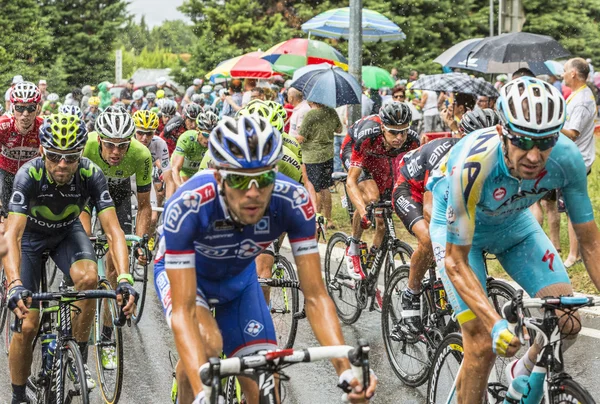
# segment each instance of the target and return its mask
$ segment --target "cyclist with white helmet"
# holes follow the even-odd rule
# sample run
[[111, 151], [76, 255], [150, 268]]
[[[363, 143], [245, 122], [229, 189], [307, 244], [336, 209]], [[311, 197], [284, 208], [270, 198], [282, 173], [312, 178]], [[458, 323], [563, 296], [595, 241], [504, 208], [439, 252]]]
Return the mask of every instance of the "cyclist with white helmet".
[[1, 147], [0, 158], [0, 194], [3, 210], [6, 214], [12, 190], [14, 177], [20, 167], [33, 158], [39, 156], [39, 144], [38, 131], [44, 120], [39, 116], [40, 112], [41, 93], [36, 85], [30, 82], [19, 82], [12, 87], [10, 95], [10, 101], [12, 116], [0, 116], [0, 143]]
[[[133, 137], [135, 130], [135, 124], [132, 118], [124, 109], [109, 105], [98, 117], [95, 124], [96, 131], [90, 133], [83, 154], [99, 167], [107, 178], [110, 195], [114, 201], [119, 223], [125, 234], [132, 234], [134, 230], [136, 235], [142, 237], [149, 232], [151, 217], [152, 213], [150, 199], [150, 192], [152, 185], [152, 157], [149, 149]], [[136, 229], [132, 227], [131, 189], [130, 178], [134, 175], [136, 179], [138, 208], [136, 220]], [[81, 213], [81, 220], [89, 235], [91, 231], [91, 208]], [[112, 261], [109, 257], [106, 261], [107, 277], [114, 285], [116, 278]], [[142, 254], [139, 260], [141, 264], [145, 264], [147, 260]]]
[[[256, 276], [255, 257], [283, 232], [288, 233], [304, 293], [307, 316], [317, 339], [322, 345], [342, 345], [344, 340], [334, 307], [322, 281], [320, 260], [315, 235], [315, 211], [305, 189], [297, 183], [277, 173], [275, 167], [281, 155], [282, 143], [280, 133], [263, 118], [255, 116], [241, 116], [237, 118], [224, 118], [210, 134], [209, 147], [215, 169], [201, 172], [182, 185], [168, 202], [165, 213], [164, 237], [166, 250], [165, 264], [171, 286], [173, 330], [180, 360], [177, 372], [181, 401], [190, 403], [196, 395], [196, 403], [205, 403], [198, 371], [208, 358], [223, 353], [228, 357], [240, 356], [262, 349], [277, 349], [273, 324]], [[334, 360], [333, 364], [344, 386], [349, 386], [351, 400], [364, 400], [365, 392], [357, 393], [360, 381], [353, 379], [348, 360]], [[249, 403], [258, 401], [258, 387], [251, 379], [239, 378]], [[371, 376], [372, 384], [366, 392], [368, 398], [374, 394], [376, 378]], [[216, 308], [214, 317], [210, 310], [211, 305]]]
[[79, 107], [74, 105], [60, 105], [58, 114], [75, 115], [82, 121], [83, 121], [83, 113]]
[[[123, 232], [119, 228], [113, 202], [109, 195], [105, 175], [89, 160], [81, 157], [87, 137], [86, 125], [75, 115], [58, 114], [48, 117], [39, 131], [42, 156], [31, 160], [17, 172], [6, 225], [9, 244], [8, 254], [3, 263], [10, 288], [8, 305], [23, 321], [22, 333], [15, 333], [10, 344], [10, 371], [13, 390], [12, 404], [29, 402], [25, 393], [26, 383], [31, 370], [32, 354], [31, 346], [39, 325], [39, 303], [31, 307], [31, 301], [25, 302], [23, 294], [27, 291], [38, 292], [40, 283], [43, 251], [49, 250], [51, 258], [65, 275], [70, 275], [78, 291], [89, 290], [97, 288], [97, 271], [96, 258], [93, 247], [79, 220], [79, 213], [90, 201], [98, 211], [98, 218], [107, 231], [109, 247], [113, 254], [119, 274], [119, 285], [116, 291], [120, 295], [126, 290], [132, 294], [124, 310], [131, 314], [136, 293], [132, 286], [133, 280], [128, 271], [128, 253]], [[73, 317], [73, 336], [83, 353], [86, 347], [94, 317], [95, 301], [87, 300], [75, 304], [82, 312]], [[88, 389], [96, 385], [86, 365], [84, 365]]]
[[54, 93], [52, 93], [48, 95], [48, 96], [42, 107], [42, 115], [46, 115], [55, 114], [59, 112], [59, 108], [62, 104], [59, 102], [59, 98], [58, 94]]
[[149, 109], [148, 104], [145, 98], [144, 99], [144, 94], [143, 90], [139, 89], [134, 91], [132, 96], [133, 100], [129, 105], [127, 108], [130, 114], [134, 114], [136, 111]]
[[[430, 229], [434, 253], [440, 275], [463, 334], [464, 356], [457, 382], [458, 403], [475, 403], [484, 401], [489, 374], [495, 362], [495, 355], [511, 357], [519, 350], [521, 344], [507, 323], [492, 307], [486, 296], [486, 274], [482, 251], [494, 254], [510, 276], [532, 297], [565, 296], [573, 293], [568, 275], [558, 253], [528, 208], [552, 189], [560, 189], [563, 193], [568, 211], [580, 244], [585, 264], [594, 286], [600, 289], [600, 262], [598, 258], [600, 238], [587, 191], [587, 180], [585, 164], [575, 144], [559, 132], [565, 123], [566, 105], [559, 91], [544, 81], [528, 77], [521, 77], [506, 84], [500, 91], [498, 110], [502, 124], [473, 133], [454, 146], [441, 168], [442, 175], [433, 176], [427, 186], [433, 193], [433, 209]], [[530, 373], [541, 347], [535, 342], [523, 358], [507, 366], [508, 383], [514, 377]], [[562, 334], [572, 340], [580, 329], [580, 323], [571, 316], [562, 316], [558, 313]]]

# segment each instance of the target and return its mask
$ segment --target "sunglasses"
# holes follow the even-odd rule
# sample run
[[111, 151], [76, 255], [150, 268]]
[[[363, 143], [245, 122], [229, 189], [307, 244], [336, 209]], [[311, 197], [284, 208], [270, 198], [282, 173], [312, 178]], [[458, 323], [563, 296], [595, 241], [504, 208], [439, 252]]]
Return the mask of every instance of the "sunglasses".
[[395, 136], [401, 135], [405, 135], [408, 132], [409, 128], [409, 127], [402, 129], [393, 129], [383, 125], [384, 129], [388, 132]]
[[60, 163], [60, 161], [64, 159], [67, 164], [71, 164], [76, 162], [80, 160], [82, 153], [82, 151], [74, 153], [68, 153], [66, 154], [53, 152], [46, 149], [42, 149], [44, 150], [44, 155], [47, 159], [53, 163]]
[[405, 98], [405, 95], [393, 95], [393, 99], [401, 99]]
[[504, 135], [512, 144], [520, 149], [525, 151], [529, 151], [536, 147], [541, 151], [545, 151], [554, 147], [558, 141], [559, 137], [558, 134], [549, 137], [539, 138], [534, 138], [523, 136], [515, 136], [505, 131], [504, 130]]
[[211, 133], [207, 132], [201, 131], [202, 136], [205, 138], [209, 138], [210, 134]]
[[226, 184], [233, 189], [242, 190], [250, 189], [253, 183], [259, 189], [275, 184], [276, 176], [276, 170], [270, 170], [253, 173], [243, 173], [223, 170], [219, 170]]
[[104, 146], [111, 150], [118, 149], [119, 151], [123, 151], [127, 150], [131, 142], [129, 141], [118, 143], [117, 143], [102, 139], [101, 141]]
[[155, 131], [153, 130], [136, 130], [136, 135], [138, 135], [141, 137], [146, 136], [150, 136], [154, 135]]
[[36, 112], [37, 106], [38, 105], [32, 104], [29, 105], [14, 105], [14, 108], [16, 112], [23, 113], [26, 111], [27, 111], [30, 113]]

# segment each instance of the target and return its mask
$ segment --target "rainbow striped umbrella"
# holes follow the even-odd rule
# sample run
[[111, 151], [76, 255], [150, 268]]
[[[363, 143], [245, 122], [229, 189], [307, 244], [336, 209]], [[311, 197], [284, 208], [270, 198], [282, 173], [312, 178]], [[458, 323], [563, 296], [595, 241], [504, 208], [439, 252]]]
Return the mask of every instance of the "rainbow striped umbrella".
[[259, 51], [252, 52], [223, 61], [214, 69], [204, 76], [214, 82], [216, 79], [223, 78], [269, 78], [278, 73], [274, 70], [272, 65], [266, 60], [260, 57], [264, 54]]
[[262, 58], [270, 62], [275, 70], [279, 72], [291, 75], [299, 68], [308, 65], [326, 63], [340, 67], [345, 70], [348, 70], [348, 61], [340, 52], [331, 46], [321, 41], [299, 38], [294, 38], [278, 44], [266, 51]]
[[[350, 9], [348, 7], [329, 10], [318, 15], [305, 23], [301, 25], [302, 30], [310, 34], [330, 38], [349, 38], [350, 16]], [[363, 41], [368, 42], [403, 40], [407, 37], [399, 27], [390, 20], [381, 14], [374, 11], [363, 8], [362, 13]]]

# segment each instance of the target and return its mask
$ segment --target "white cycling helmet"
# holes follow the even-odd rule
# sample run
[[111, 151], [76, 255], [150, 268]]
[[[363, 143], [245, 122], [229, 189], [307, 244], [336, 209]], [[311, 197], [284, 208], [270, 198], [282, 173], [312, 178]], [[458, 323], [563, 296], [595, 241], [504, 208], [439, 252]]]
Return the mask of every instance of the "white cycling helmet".
[[30, 82], [21, 81], [16, 84], [12, 89], [10, 93], [10, 100], [12, 104], [21, 103], [39, 103], [41, 100], [41, 94], [37, 86]]
[[132, 95], [133, 100], [135, 101], [139, 100], [143, 98], [144, 94], [143, 90], [139, 89], [137, 90], [135, 90]]
[[58, 94], [54, 93], [52, 93], [47, 96], [47, 100], [50, 102], [58, 102], [59, 98]]
[[98, 116], [95, 122], [95, 130], [100, 137], [115, 139], [127, 139], [133, 136], [135, 129], [135, 125], [133, 120], [126, 110], [118, 106], [109, 106]]
[[78, 106], [72, 105], [68, 105], [64, 104], [59, 107], [59, 113], [63, 114], [72, 115], [77, 115], [80, 120], [83, 119], [83, 114], [81, 110]]
[[564, 125], [566, 117], [566, 104], [559, 90], [550, 84], [539, 79], [528, 77], [522, 77], [511, 81], [501, 88], [498, 103], [498, 112], [505, 127], [513, 132], [533, 137], [542, 137], [558, 133]]
[[209, 151], [215, 166], [246, 169], [269, 167], [273, 166], [280, 160], [282, 152], [282, 137], [279, 131], [272, 126], [266, 119], [255, 115], [234, 117], [223, 117], [209, 136]]

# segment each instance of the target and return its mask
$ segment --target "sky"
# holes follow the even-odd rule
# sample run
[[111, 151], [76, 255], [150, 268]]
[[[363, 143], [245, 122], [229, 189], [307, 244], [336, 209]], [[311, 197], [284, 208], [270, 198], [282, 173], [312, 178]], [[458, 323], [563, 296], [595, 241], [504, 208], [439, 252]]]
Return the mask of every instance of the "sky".
[[152, 27], [156, 25], [160, 25], [164, 20], [169, 20], [182, 19], [188, 21], [187, 17], [180, 13], [177, 9], [185, 0], [132, 0], [128, 8], [131, 13], [136, 16], [138, 22], [142, 15], [145, 15], [148, 26]]

